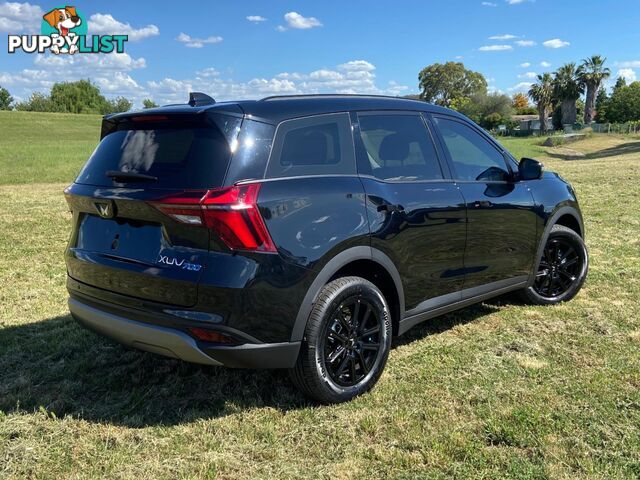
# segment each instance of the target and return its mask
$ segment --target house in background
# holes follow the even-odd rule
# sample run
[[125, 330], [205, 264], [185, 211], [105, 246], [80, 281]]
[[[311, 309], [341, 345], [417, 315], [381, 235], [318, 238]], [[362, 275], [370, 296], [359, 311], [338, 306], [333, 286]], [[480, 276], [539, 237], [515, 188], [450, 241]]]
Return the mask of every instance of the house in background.
[[[518, 123], [518, 127], [517, 127], [520, 131], [527, 132], [527, 131], [532, 133], [539, 132], [540, 128], [540, 123], [538, 115], [513, 115], [511, 119]], [[548, 131], [553, 130], [553, 125], [552, 118], [548, 117], [546, 120], [546, 130]]]

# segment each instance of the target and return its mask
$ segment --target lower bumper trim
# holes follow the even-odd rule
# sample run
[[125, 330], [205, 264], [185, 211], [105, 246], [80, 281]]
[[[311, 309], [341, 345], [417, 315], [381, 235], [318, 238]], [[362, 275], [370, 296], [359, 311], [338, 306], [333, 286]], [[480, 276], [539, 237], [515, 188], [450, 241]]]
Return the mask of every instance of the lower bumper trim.
[[130, 347], [193, 363], [240, 368], [290, 368], [294, 366], [299, 352], [300, 342], [290, 342], [263, 344], [246, 344], [235, 346], [207, 346], [201, 348], [195, 340], [184, 332], [174, 329], [133, 320], [92, 307], [74, 298], [69, 298], [68, 303], [72, 317], [82, 325], [93, 331]]

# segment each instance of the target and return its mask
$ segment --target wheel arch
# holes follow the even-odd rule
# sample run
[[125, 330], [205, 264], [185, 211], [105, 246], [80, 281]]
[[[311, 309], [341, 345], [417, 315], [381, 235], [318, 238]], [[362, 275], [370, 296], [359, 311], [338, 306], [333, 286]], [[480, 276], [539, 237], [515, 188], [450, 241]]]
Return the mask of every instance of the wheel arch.
[[343, 276], [353, 275], [360, 276], [374, 283], [382, 292], [391, 310], [395, 335], [397, 332], [399, 321], [404, 313], [405, 306], [404, 301], [404, 292], [400, 275], [392, 260], [384, 253], [376, 249], [366, 246], [360, 246], [347, 249], [332, 258], [324, 266], [316, 276], [308, 290], [298, 311], [292, 332], [291, 341], [302, 341], [306, 324], [314, 304], [322, 288], [333, 279]]
[[582, 218], [578, 210], [572, 206], [565, 205], [559, 208], [547, 218], [544, 229], [540, 238], [534, 261], [527, 286], [531, 286], [534, 281], [538, 265], [542, 257], [544, 247], [548, 239], [550, 232], [554, 225], [561, 225], [576, 231], [577, 234], [584, 238], [584, 228]]

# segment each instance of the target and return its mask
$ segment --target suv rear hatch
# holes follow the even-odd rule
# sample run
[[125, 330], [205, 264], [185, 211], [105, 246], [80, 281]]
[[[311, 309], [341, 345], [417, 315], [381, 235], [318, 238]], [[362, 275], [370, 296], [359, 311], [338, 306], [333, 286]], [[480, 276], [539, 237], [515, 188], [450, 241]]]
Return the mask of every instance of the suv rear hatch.
[[[206, 110], [190, 113], [118, 115], [104, 120], [101, 141], [73, 184], [64, 191], [73, 216], [73, 229], [66, 255], [68, 273], [71, 278], [88, 285], [113, 292], [156, 302], [189, 307], [196, 304], [199, 277], [206, 266], [211, 238], [199, 212], [199, 202], [208, 191], [222, 186], [242, 121], [242, 116]], [[179, 208], [167, 209], [166, 203], [177, 204]]]

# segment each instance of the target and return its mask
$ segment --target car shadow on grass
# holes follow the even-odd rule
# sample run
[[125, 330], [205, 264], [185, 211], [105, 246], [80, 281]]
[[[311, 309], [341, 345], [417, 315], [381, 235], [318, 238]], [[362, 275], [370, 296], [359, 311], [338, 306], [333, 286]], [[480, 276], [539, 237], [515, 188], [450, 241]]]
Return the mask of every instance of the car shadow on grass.
[[[59, 418], [68, 415], [90, 421], [105, 422], [132, 427], [181, 424], [204, 418], [215, 418], [254, 408], [271, 407], [283, 412], [315, 405], [294, 389], [285, 370], [240, 370], [197, 365], [126, 348], [80, 327], [68, 314], [29, 324], [0, 328], [0, 411], [7, 413], [43, 410]], [[472, 321], [499, 308], [490, 304], [481, 304], [430, 320], [412, 329], [394, 342], [394, 347], [406, 344]]]
[[[571, 153], [567, 153], [555, 152], [551, 150], [547, 151], [546, 155], [550, 157], [565, 160], [590, 160], [606, 158], [622, 155], [637, 153], [640, 153], [640, 141], [636, 141], [632, 142], [628, 142], [608, 148], [578, 156]], [[570, 143], [566, 148], [571, 148]]]

